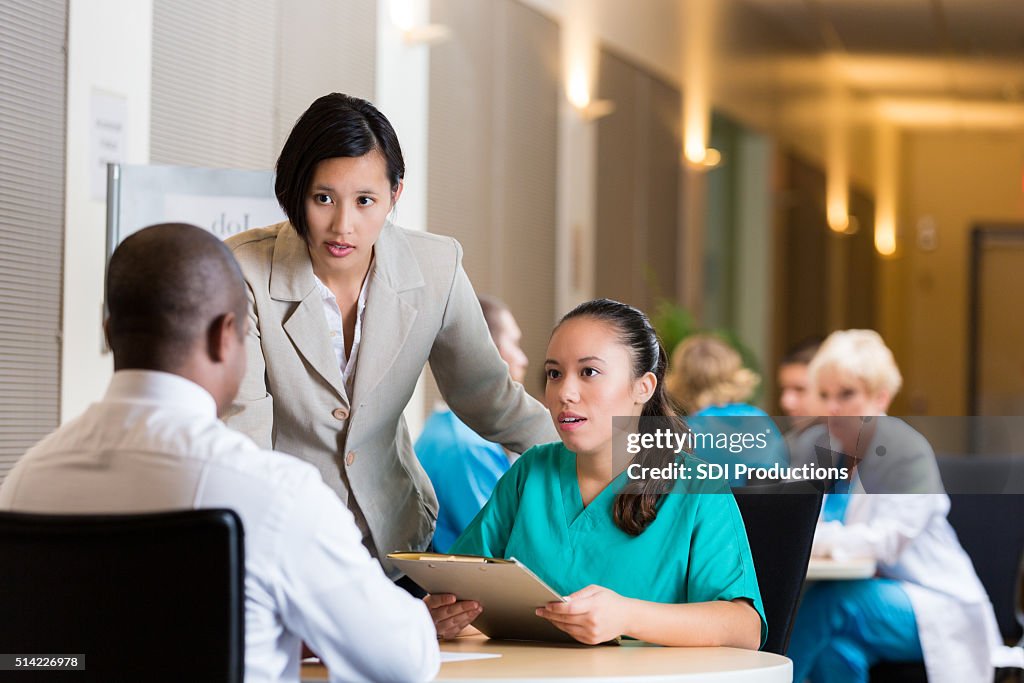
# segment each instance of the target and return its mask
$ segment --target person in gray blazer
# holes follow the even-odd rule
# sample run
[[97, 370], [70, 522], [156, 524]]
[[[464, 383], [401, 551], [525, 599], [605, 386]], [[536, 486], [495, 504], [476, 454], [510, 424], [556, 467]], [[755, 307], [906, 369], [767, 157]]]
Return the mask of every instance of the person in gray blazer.
[[[428, 547], [437, 515], [437, 501], [429, 480], [419, 464], [402, 414], [428, 361], [447, 405], [474, 431], [516, 453], [558, 438], [546, 409], [512, 380], [491, 339], [472, 285], [462, 267], [462, 248], [453, 238], [400, 228], [387, 220], [403, 189], [404, 163], [397, 135], [389, 122], [370, 102], [334, 92], [317, 99], [297, 121], [278, 158], [275, 192], [289, 221], [240, 233], [227, 241], [243, 271], [248, 287], [251, 321], [247, 345], [249, 367], [236, 402], [225, 418], [228, 425], [252, 437], [260, 446], [291, 453], [313, 464], [353, 513], [369, 551], [381, 561], [391, 551]], [[392, 578], [399, 573], [382, 561]]]

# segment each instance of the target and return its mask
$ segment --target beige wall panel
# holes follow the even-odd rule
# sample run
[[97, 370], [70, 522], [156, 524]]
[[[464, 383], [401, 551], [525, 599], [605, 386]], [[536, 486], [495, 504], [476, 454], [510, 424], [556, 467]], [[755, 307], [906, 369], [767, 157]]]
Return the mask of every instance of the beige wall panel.
[[66, 61], [65, 42], [68, 6], [63, 2], [40, 3], [16, 0], [0, 6], [0, 141], [0, 239], [4, 245], [0, 253], [0, 482], [19, 456], [58, 425], [60, 404], [60, 363], [61, 293], [64, 229]]
[[430, 64], [429, 166], [428, 226], [430, 231], [455, 237], [465, 249], [464, 266], [478, 292], [498, 294], [490, 260], [490, 245], [496, 230], [492, 209], [493, 197], [501, 191], [494, 181], [496, 158], [493, 103], [493, 92], [496, 87], [494, 44], [495, 3], [488, 0], [435, 0], [432, 4], [432, 21], [446, 25], [452, 29], [452, 39], [433, 48]]
[[637, 212], [642, 201], [636, 185], [638, 158], [637, 140], [643, 123], [637, 92], [638, 73], [635, 68], [615, 55], [602, 49], [599, 64], [598, 97], [616, 102], [616, 111], [597, 122], [597, 199], [595, 229], [595, 255], [594, 292], [596, 297], [606, 297], [634, 305], [643, 305], [642, 294], [636, 287], [636, 264], [644, 258], [635, 249], [636, 234], [641, 228], [637, 223]]
[[[963, 414], [968, 410], [966, 393], [967, 371], [969, 273], [969, 237], [971, 228], [977, 223], [1007, 223], [1024, 221], [1024, 194], [1021, 187], [1024, 132], [909, 131], [904, 134], [905, 141], [901, 185], [898, 257], [887, 271], [887, 281], [903, 281], [907, 288], [886, 293], [901, 298], [902, 330], [893, 337], [900, 342], [895, 350], [905, 376], [904, 407], [909, 414], [950, 415]], [[935, 249], [923, 250], [916, 243], [919, 221], [931, 217], [936, 229]], [[1005, 311], [1019, 309], [1019, 292], [1006, 292]]]
[[491, 261], [500, 274], [500, 294], [514, 312], [524, 333], [523, 346], [532, 364], [525, 384], [535, 393], [542, 390], [543, 364], [548, 339], [555, 317], [555, 266], [558, 108], [559, 88], [558, 80], [559, 34], [557, 25], [518, 3], [507, 0], [501, 4], [505, 34], [497, 43], [503, 46], [500, 77], [506, 88], [495, 103], [499, 119], [503, 119], [503, 161], [500, 181], [504, 194], [500, 205], [501, 239]]
[[508, 303], [524, 332], [523, 347], [533, 363], [525, 385], [535, 395], [542, 390], [540, 367], [554, 317], [554, 272], [559, 36], [557, 24], [513, 0], [436, 0], [432, 4], [432, 20], [452, 28], [453, 39], [435, 47], [431, 59], [430, 131], [428, 221], [431, 231], [456, 237], [465, 249], [464, 265], [477, 291], [497, 295]]
[[304, 0], [300, 2], [269, 0], [206, 2], [199, 0], [154, 0], [151, 156], [154, 163], [261, 169], [272, 168], [283, 143], [297, 118], [315, 98], [329, 92], [342, 92], [373, 100], [375, 87], [377, 0]]
[[615, 112], [598, 122], [595, 294], [619, 300], [652, 312], [658, 294], [673, 299], [681, 266], [676, 262], [678, 230], [680, 173], [679, 93], [675, 89], [609, 51], [602, 49], [599, 70], [598, 97], [616, 102]]
[[279, 0], [278, 15], [279, 45], [276, 125], [274, 149], [279, 150], [298, 117], [317, 97], [330, 92], [341, 92], [373, 101], [375, 94], [375, 43], [377, 16], [377, 0], [305, 0], [294, 2]]
[[650, 115], [652, 123], [648, 135], [649, 148], [647, 160], [649, 170], [645, 178], [645, 207], [647, 214], [645, 242], [646, 261], [652, 272], [654, 287], [648, 286], [646, 305], [652, 314], [656, 295], [672, 300], [677, 290], [677, 280], [682, 265], [676, 261], [679, 230], [679, 191], [681, 180], [680, 156], [682, 151], [680, 104], [679, 92], [660, 80], [650, 79]]
[[847, 243], [847, 277], [845, 283], [845, 318], [842, 326], [849, 328], [862, 328], [877, 329], [879, 321], [876, 311], [876, 302], [875, 289], [877, 282], [876, 274], [880, 258], [874, 247], [874, 222], [875, 206], [873, 196], [856, 188], [851, 188], [849, 214], [855, 218], [859, 227], [855, 234], [839, 238]]
[[826, 257], [832, 237], [827, 230], [824, 205], [825, 179], [821, 170], [792, 154], [782, 154], [780, 162], [781, 169], [778, 204], [780, 208], [776, 248], [776, 290], [781, 294], [774, 302], [773, 320], [778, 333], [776, 346], [781, 356], [794, 345], [811, 336], [823, 336], [831, 330], [828, 319], [829, 269]]
[[206, 2], [202, 0], [154, 0], [151, 158], [154, 163], [261, 169], [270, 168], [276, 158], [274, 127], [276, 102], [275, 88], [277, 63], [277, 4], [275, 0], [230, 0], [222, 2]]

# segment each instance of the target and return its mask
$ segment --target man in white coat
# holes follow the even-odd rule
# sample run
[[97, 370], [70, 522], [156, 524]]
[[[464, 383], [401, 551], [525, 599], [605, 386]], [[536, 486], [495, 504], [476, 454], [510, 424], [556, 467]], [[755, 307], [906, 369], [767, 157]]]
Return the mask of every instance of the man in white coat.
[[134, 513], [193, 508], [233, 508], [242, 519], [245, 533], [245, 679], [247, 683], [299, 682], [301, 644], [303, 640], [324, 660], [333, 681], [426, 681], [440, 668], [435, 627], [424, 604], [393, 585], [364, 547], [351, 514], [323, 482], [316, 468], [298, 459], [258, 448], [249, 438], [228, 428], [218, 418], [233, 402], [246, 366], [247, 300], [243, 278], [229, 250], [211, 234], [194, 226], [166, 224], [147, 228], [128, 237], [112, 255], [107, 275], [108, 337], [116, 370], [104, 397], [23, 455], [0, 489], [0, 509], [42, 513]]

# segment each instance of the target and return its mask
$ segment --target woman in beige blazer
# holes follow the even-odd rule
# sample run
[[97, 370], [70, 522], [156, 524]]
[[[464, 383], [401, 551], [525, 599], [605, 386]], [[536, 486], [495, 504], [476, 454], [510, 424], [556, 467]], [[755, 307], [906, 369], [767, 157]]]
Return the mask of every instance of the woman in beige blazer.
[[402, 413], [428, 360], [444, 399], [462, 420], [481, 435], [515, 452], [558, 438], [546, 410], [512, 380], [489, 335], [476, 295], [461, 265], [462, 249], [454, 239], [400, 228], [386, 220], [402, 191], [404, 163], [395, 131], [385, 117], [369, 102], [337, 93], [318, 98], [298, 120], [282, 150], [277, 166], [275, 192], [289, 220], [274, 226], [247, 231], [228, 240], [248, 283], [251, 308], [247, 374], [227, 422], [262, 445], [312, 462], [353, 513], [371, 553], [379, 558], [394, 551], [428, 546], [437, 514], [437, 501], [430, 483], [417, 461]]

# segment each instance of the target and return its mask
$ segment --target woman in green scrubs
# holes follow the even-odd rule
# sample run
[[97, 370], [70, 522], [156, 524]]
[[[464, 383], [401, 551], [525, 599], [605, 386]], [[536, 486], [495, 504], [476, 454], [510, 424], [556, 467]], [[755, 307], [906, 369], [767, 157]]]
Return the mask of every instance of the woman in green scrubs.
[[[499, 481], [489, 501], [452, 547], [451, 552], [518, 559], [569, 600], [565, 603], [550, 603], [536, 612], [581, 642], [595, 644], [624, 635], [662, 645], [759, 647], [766, 633], [763, 609], [742, 519], [725, 482], [710, 480], [630, 480], [621, 462], [617, 468], [612, 457], [612, 416], [663, 417], [674, 415], [663, 389], [666, 356], [646, 316], [635, 308], [606, 299], [583, 303], [564, 317], [553, 333], [547, 350], [545, 402], [562, 441], [530, 448]], [[456, 637], [481, 611], [474, 601], [456, 602], [453, 594], [426, 597], [441, 638]], [[669, 449], [654, 466], [676, 462], [679, 458]], [[651, 465], [650, 453], [640, 455]]]

